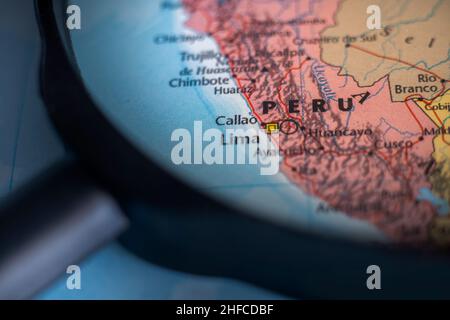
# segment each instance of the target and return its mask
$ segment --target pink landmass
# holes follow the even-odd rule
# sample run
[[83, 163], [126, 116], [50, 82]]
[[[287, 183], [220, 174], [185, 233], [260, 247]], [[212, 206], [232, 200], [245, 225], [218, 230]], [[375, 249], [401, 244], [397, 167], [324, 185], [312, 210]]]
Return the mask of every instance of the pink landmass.
[[[428, 224], [437, 213], [430, 203], [416, 200], [421, 188], [431, 188], [424, 170], [433, 152], [432, 136], [423, 136], [419, 123], [424, 127], [433, 127], [432, 123], [425, 114], [413, 110], [416, 120], [404, 104], [392, 102], [386, 77], [378, 80], [372, 87], [360, 88], [351, 77], [337, 75], [340, 69], [323, 63], [320, 59], [320, 33], [334, 22], [333, 18], [338, 8], [338, 1], [271, 1], [231, 0], [227, 1], [207, 0], [183, 0], [184, 5], [189, 14], [187, 26], [199, 32], [209, 34], [217, 42], [222, 54], [228, 58], [230, 66], [237, 67], [245, 61], [258, 65], [257, 72], [237, 72], [233, 76], [238, 86], [252, 89], [243, 96], [262, 125], [289, 119], [296, 121], [301, 129], [293, 134], [283, 134], [279, 147], [285, 152], [281, 171], [294, 183], [303, 190], [326, 201], [330, 206], [351, 216], [374, 224], [396, 242], [414, 244], [428, 242]], [[340, 111], [333, 98], [346, 98], [369, 91], [370, 97], [362, 104], [356, 103], [352, 113]], [[347, 129], [368, 133], [355, 136], [323, 137], [310, 134], [319, 131]], [[312, 112], [312, 99], [330, 99], [330, 110], [326, 112]], [[288, 100], [300, 100], [299, 113], [288, 113]], [[277, 107], [263, 115], [263, 101], [276, 101]], [[284, 52], [301, 52], [298, 56], [273, 53]]]

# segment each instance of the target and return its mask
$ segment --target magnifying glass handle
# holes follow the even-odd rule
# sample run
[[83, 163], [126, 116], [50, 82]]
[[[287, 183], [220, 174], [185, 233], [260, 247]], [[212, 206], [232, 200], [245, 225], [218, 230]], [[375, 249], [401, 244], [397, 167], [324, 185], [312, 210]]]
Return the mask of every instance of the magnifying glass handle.
[[63, 163], [41, 177], [34, 183], [12, 195], [11, 199], [0, 208], [0, 299], [22, 299], [31, 297], [65, 271], [68, 266], [75, 263], [88, 254], [118, 235], [126, 228], [128, 221], [113, 198], [94, 183], [75, 163]]

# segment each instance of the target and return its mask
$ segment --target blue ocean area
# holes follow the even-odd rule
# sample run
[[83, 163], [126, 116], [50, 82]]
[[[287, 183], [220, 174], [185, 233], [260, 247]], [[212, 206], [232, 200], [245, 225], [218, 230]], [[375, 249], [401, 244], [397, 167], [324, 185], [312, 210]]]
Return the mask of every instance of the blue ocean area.
[[426, 188], [422, 188], [418, 197], [418, 200], [424, 201], [428, 201], [434, 205], [437, 209], [438, 210], [438, 214], [442, 216], [446, 216], [450, 214], [450, 208], [449, 204], [446, 200], [439, 197], [434, 194], [433, 193], [430, 189]]

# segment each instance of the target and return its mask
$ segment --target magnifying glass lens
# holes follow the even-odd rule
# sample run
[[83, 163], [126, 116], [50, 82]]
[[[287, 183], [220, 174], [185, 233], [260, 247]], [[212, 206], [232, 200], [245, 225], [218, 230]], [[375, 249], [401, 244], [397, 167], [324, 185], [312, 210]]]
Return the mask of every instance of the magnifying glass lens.
[[[346, 2], [328, 1], [314, 4], [301, 0], [288, 2], [221, 1], [213, 0], [191, 1], [99, 0], [95, 1], [79, 0], [68, 3], [79, 9], [79, 26], [74, 19], [69, 35], [75, 61], [85, 85], [101, 112], [129, 141], [151, 159], [198, 190], [256, 216], [300, 230], [359, 241], [412, 246], [446, 247], [450, 246], [450, 108], [448, 40], [450, 2], [414, 2], [412, 10], [403, 10], [400, 3], [388, 8], [371, 5], [371, 1]], [[74, 10], [68, 16], [73, 19], [78, 11]]]

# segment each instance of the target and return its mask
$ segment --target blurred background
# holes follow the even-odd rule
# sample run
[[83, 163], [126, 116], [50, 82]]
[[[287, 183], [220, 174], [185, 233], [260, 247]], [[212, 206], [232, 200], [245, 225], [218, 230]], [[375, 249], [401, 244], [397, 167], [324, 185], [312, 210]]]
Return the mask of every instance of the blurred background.
[[[3, 0], [1, 4], [0, 19], [0, 201], [4, 201], [10, 193], [62, 158], [69, 156], [51, 125], [39, 95], [39, 81], [40, 42], [38, 28], [34, 14], [33, 0]], [[82, 290], [67, 290], [66, 285], [66, 275], [64, 275], [49, 288], [38, 295], [36, 299], [276, 299], [282, 296], [236, 281], [226, 279], [196, 276], [174, 271], [150, 264], [129, 253], [117, 243], [112, 243], [80, 263], [82, 282]]]

